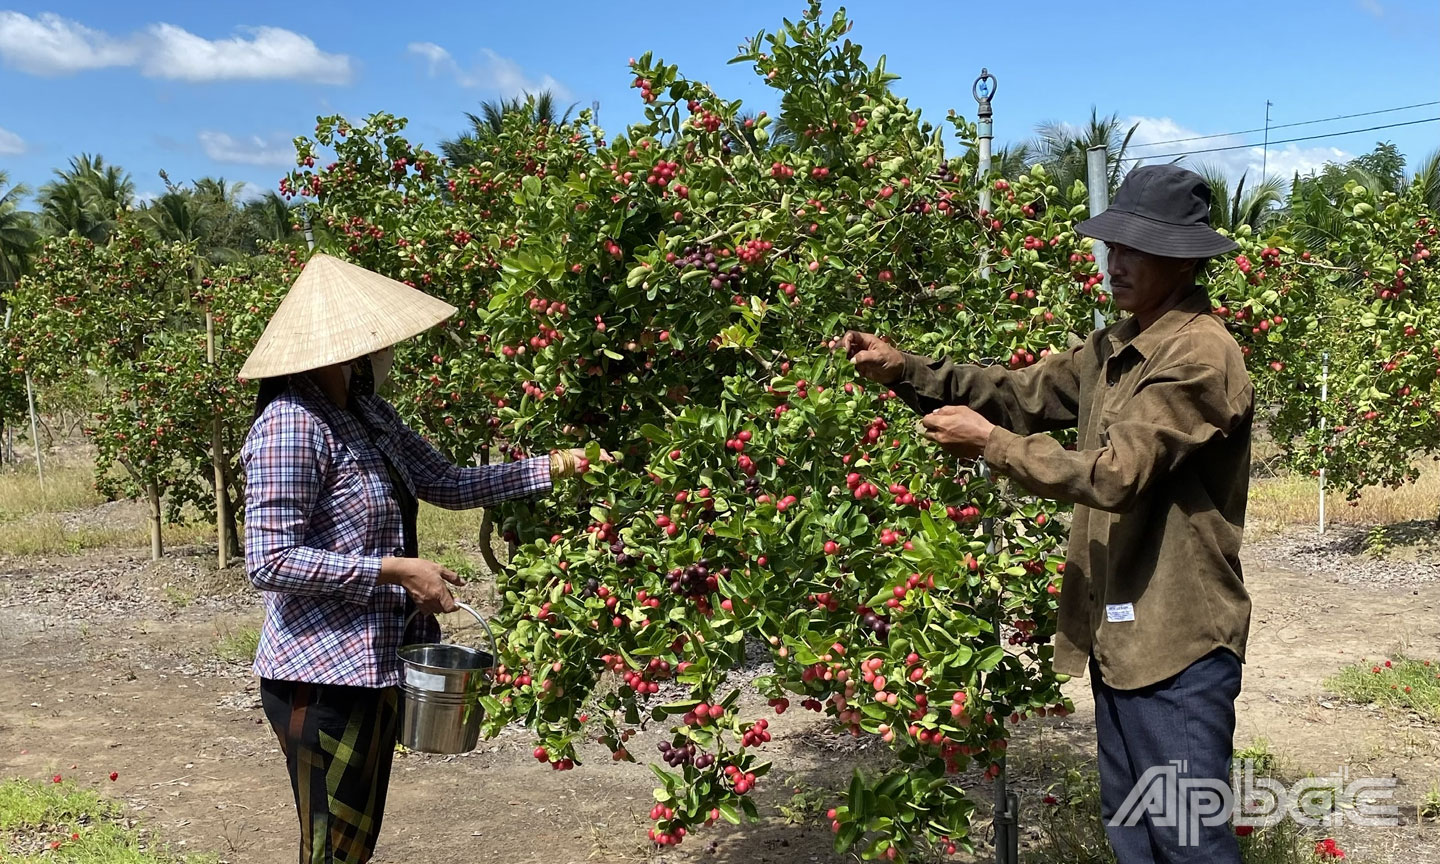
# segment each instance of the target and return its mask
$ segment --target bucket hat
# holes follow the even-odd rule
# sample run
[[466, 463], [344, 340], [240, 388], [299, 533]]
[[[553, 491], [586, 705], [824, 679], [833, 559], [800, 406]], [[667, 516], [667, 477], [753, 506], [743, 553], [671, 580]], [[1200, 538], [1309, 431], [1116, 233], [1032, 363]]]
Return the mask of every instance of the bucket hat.
[[1211, 190], [1207, 181], [1195, 172], [1173, 165], [1140, 166], [1127, 174], [1107, 210], [1076, 225], [1075, 232], [1098, 240], [1120, 244], [1153, 255], [1174, 258], [1208, 258], [1237, 250], [1238, 244], [1210, 227]]

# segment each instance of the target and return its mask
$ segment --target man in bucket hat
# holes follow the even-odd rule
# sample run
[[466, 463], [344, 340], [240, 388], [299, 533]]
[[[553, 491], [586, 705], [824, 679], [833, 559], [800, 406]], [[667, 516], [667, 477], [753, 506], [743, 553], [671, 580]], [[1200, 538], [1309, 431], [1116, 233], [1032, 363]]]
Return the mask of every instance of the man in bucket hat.
[[[1119, 862], [1240, 862], [1235, 836], [1224, 822], [1191, 831], [1186, 813], [1155, 812], [1151, 770], [1177, 772], [1181, 781], [1228, 783], [1250, 605], [1242, 579], [1239, 554], [1248, 485], [1254, 395], [1238, 345], [1214, 315], [1206, 291], [1194, 283], [1203, 260], [1235, 250], [1236, 244], [1209, 227], [1210, 188], [1198, 174], [1172, 165], [1138, 167], [1127, 175], [1110, 210], [1077, 226], [1079, 233], [1107, 244], [1113, 298], [1130, 317], [1090, 335], [1084, 344], [1023, 369], [955, 364], [902, 353], [871, 334], [847, 333], [842, 342], [861, 375], [886, 384], [922, 415], [927, 436], [953, 454], [984, 457], [992, 468], [1035, 494], [1075, 505], [1059, 611], [1053, 668], [1062, 675], [1089, 672], [1095, 701], [1103, 816]], [[1079, 442], [1071, 451], [1045, 432], [1076, 428]]]

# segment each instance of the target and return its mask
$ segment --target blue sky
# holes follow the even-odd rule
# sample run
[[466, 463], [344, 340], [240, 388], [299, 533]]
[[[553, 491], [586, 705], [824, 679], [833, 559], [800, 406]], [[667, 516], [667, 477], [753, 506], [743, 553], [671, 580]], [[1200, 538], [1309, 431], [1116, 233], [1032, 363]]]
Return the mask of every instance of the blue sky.
[[[773, 99], [746, 65], [726, 66], [740, 40], [801, 11], [802, 0], [671, 4], [630, 12], [626, 4], [582, 2], [472, 3], [88, 2], [0, 2], [0, 170], [35, 188], [76, 152], [97, 152], [128, 169], [145, 197], [163, 191], [159, 168], [177, 182], [207, 175], [246, 181], [254, 192], [273, 188], [287, 166], [290, 138], [311, 130], [316, 115], [339, 112], [355, 118], [379, 109], [409, 117], [413, 136], [430, 144], [455, 132], [479, 101], [548, 85], [585, 106], [598, 99], [602, 124], [613, 130], [638, 118], [640, 105], [624, 64], [647, 49], [757, 109], [774, 108]], [[903, 77], [896, 88], [936, 118], [952, 107], [973, 119], [972, 81], [983, 64], [999, 77], [995, 130], [1000, 141], [1025, 139], [1040, 120], [1083, 122], [1093, 106], [1141, 121], [1137, 143], [1262, 127], [1268, 98], [1273, 123], [1288, 123], [1440, 99], [1440, 4], [1432, 0], [1213, 0], [1204, 4], [1093, 0], [1100, 37], [1087, 38], [1080, 3], [1034, 0], [1028, 3], [852, 0], [853, 38]], [[1440, 122], [1271, 147], [1269, 170], [1284, 174], [1369, 150], [1377, 140], [1393, 140], [1414, 163], [1440, 145]], [[1440, 116], [1440, 105], [1273, 132], [1271, 140]], [[1199, 156], [1236, 174], [1259, 162], [1258, 148]], [[1180, 149], [1260, 142], [1255, 134], [1181, 145]]]

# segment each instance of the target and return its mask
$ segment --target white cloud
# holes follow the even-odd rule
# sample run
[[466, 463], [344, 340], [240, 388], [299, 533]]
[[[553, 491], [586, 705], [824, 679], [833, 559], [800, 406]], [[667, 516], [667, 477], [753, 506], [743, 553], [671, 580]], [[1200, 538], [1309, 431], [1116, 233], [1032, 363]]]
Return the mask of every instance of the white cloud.
[[[1217, 148], [1236, 148], [1187, 156], [1179, 163], [1192, 168], [1206, 164], [1217, 167], [1234, 181], [1245, 173], [1252, 182], [1259, 179], [1262, 173], [1269, 177], [1291, 178], [1296, 172], [1304, 174], [1320, 168], [1327, 162], [1343, 162], [1353, 158], [1353, 154], [1334, 146], [1303, 146], [1297, 143], [1269, 146], [1267, 155], [1262, 145], [1242, 146], [1255, 139], [1255, 135], [1223, 135], [1169, 144], [1159, 143], [1194, 138], [1208, 134], [1188, 128], [1169, 118], [1132, 117], [1125, 121], [1127, 128], [1135, 123], [1140, 124], [1133, 137], [1127, 155], [1131, 157], [1146, 157], [1145, 164], [1168, 163], [1175, 157], [1163, 159], [1153, 158], [1161, 155]], [[1129, 162], [1130, 168], [1141, 163]]]
[[18, 135], [3, 128], [0, 128], [0, 156], [18, 156], [23, 154], [26, 149], [25, 141]]
[[431, 77], [453, 77], [461, 87], [494, 91], [505, 97], [509, 97], [549, 90], [561, 99], [569, 98], [571, 93], [564, 85], [548, 74], [536, 79], [527, 75], [518, 63], [487, 48], [480, 49], [484, 60], [469, 70], [462, 68], [448, 51], [435, 43], [417, 42], [407, 45], [408, 53], [425, 61]]
[[44, 76], [69, 74], [90, 69], [130, 65], [137, 61], [138, 51], [136, 46], [51, 13], [44, 13], [33, 19], [19, 12], [0, 11], [0, 56], [6, 64], [31, 74]]
[[352, 61], [346, 55], [323, 52], [306, 36], [276, 27], [240, 28], [239, 34], [227, 39], [209, 40], [170, 24], [158, 23], [137, 34], [119, 38], [48, 12], [34, 18], [15, 12], [0, 12], [0, 58], [5, 64], [34, 75], [55, 76], [108, 67], [137, 67], [146, 77], [190, 81], [293, 79], [328, 84], [347, 84], [353, 77]]
[[226, 133], [213, 131], [201, 131], [198, 136], [202, 148], [208, 157], [217, 162], [235, 164], [276, 167], [293, 167], [295, 163], [295, 151], [292, 140], [277, 136], [267, 139], [260, 136], [252, 136], [242, 139], [238, 139]]
[[1358, 0], [1358, 5], [1365, 11], [1378, 18], [1385, 14], [1385, 10], [1379, 0]]
[[326, 84], [347, 84], [353, 77], [351, 60], [347, 56], [320, 51], [311, 39], [288, 30], [271, 27], [242, 28], [244, 35], [221, 40], [207, 40], [178, 27], [161, 23], [149, 30], [150, 47], [140, 67], [146, 76], [193, 81], [205, 81], [242, 79], [261, 80], [290, 79]]

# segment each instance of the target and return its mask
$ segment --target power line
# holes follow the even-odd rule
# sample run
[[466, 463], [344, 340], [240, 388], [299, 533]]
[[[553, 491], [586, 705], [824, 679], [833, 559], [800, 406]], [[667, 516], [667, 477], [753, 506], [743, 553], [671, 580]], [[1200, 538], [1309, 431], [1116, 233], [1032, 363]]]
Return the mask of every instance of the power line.
[[[1375, 126], [1358, 129], [1285, 139], [1268, 142], [1272, 144], [1283, 144], [1327, 138], [1440, 121], [1440, 116], [1422, 119]], [[1209, 153], [1246, 149], [1250, 149], [1258, 145], [1251, 143], [1163, 154], [1153, 154], [1126, 157], [1118, 161], [1130, 162], [1148, 159], [1163, 159]]]
[[[1303, 126], [1354, 118], [1401, 111], [1421, 107], [1440, 105], [1440, 100], [1370, 111], [1277, 125], [1273, 124], [1267, 127], [1271, 130]], [[1170, 140], [1129, 145], [1129, 149], [1172, 144], [1249, 134], [1265, 131], [1264, 126], [1254, 129], [1189, 137]]]

